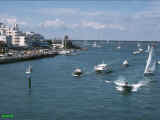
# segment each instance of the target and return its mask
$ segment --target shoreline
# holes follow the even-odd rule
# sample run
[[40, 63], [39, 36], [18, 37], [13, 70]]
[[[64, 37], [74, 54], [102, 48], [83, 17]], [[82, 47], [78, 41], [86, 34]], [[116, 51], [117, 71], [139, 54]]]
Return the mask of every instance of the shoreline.
[[57, 51], [52, 52], [54, 51], [46, 53], [33, 54], [27, 55], [23, 55], [9, 56], [0, 57], [0, 64], [6, 64], [20, 62], [32, 60], [44, 58], [49, 57], [54, 57], [59, 54], [58, 53]]

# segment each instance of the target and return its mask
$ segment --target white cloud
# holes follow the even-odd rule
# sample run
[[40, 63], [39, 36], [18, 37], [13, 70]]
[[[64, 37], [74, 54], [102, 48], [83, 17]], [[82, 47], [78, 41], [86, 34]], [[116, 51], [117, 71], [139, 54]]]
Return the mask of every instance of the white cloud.
[[80, 10], [79, 9], [73, 8], [43, 8], [34, 10], [37, 14], [38, 13], [45, 15], [72, 15], [78, 13], [76, 12]]
[[121, 26], [123, 25], [117, 24], [104, 24], [96, 22], [91, 22], [83, 21], [82, 24], [83, 27], [87, 27], [92, 28], [97, 30], [100, 29], [116, 29], [122, 31], [126, 30], [125, 27]]
[[47, 27], [60, 27], [65, 26], [64, 21], [63, 21], [59, 19], [54, 19], [56, 20], [47, 20], [40, 24], [40, 26]]
[[101, 29], [105, 28], [105, 24], [103, 24], [96, 22], [91, 22], [83, 21], [82, 24], [83, 27], [89, 27], [95, 29]]
[[0, 21], [7, 24], [12, 25], [14, 24], [25, 25], [23, 26], [28, 25], [27, 22], [19, 20], [15, 17], [14, 17], [0, 16]]

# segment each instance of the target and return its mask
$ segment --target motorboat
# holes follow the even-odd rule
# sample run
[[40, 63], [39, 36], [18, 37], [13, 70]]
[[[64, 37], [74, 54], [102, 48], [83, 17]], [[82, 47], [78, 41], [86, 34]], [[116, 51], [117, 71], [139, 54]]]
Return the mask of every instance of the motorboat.
[[134, 51], [133, 54], [135, 55], [141, 53], [140, 51]]
[[157, 64], [160, 64], [160, 61], [157, 61]]
[[83, 74], [83, 71], [79, 68], [77, 68], [77, 70], [76, 68], [72, 74], [73, 76], [78, 77]]
[[130, 92], [132, 90], [133, 86], [129, 85], [128, 82], [125, 82], [125, 83], [122, 87], [124, 91]]
[[125, 60], [122, 65], [127, 67], [129, 65], [127, 60]]
[[103, 63], [95, 66], [94, 69], [96, 72], [108, 72], [106, 73], [112, 72], [111, 68], [106, 64], [104, 64], [104, 61]]
[[143, 52], [143, 49], [141, 48], [137, 49], [141, 52]]

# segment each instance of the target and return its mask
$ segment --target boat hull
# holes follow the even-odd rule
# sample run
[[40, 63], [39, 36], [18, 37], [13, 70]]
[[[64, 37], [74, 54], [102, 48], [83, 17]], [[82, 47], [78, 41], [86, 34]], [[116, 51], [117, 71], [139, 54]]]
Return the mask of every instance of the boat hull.
[[106, 70], [97, 70], [96, 68], [95, 72], [100, 73], [111, 73], [113, 71], [108, 69]]
[[131, 86], [123, 86], [124, 91], [130, 92], [131, 91], [133, 87]]
[[84, 73], [80, 72], [74, 72], [71, 74], [75, 77], [78, 77], [82, 75]]
[[153, 76], [154, 74], [155, 73], [147, 72], [149, 73], [144, 73], [144, 76]]
[[130, 66], [127, 64], [122, 64], [122, 66], [126, 67]]

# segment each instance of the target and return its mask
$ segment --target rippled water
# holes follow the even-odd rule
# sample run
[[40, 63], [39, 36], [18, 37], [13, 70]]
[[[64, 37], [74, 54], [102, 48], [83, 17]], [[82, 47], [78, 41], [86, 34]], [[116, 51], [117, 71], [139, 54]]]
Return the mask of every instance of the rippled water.
[[[57, 56], [53, 58], [47, 58], [36, 60], [16, 63], [10, 64], [0, 65], [0, 113], [13, 113], [15, 117], [14, 120], [107, 120], [148, 120], [159, 119], [160, 108], [160, 101], [159, 103], [160, 95], [159, 93], [160, 89], [160, 68], [157, 64], [156, 72], [155, 76], [147, 77], [143, 75], [147, 57], [147, 53], [143, 53], [138, 55], [132, 55], [132, 52], [137, 49], [135, 42], [122, 42], [120, 51], [116, 49], [118, 43], [112, 42], [108, 44], [105, 42], [96, 42], [103, 47], [99, 48], [93, 48], [92, 46], [88, 46], [88, 51], [79, 51], [78, 55], [70, 56]], [[109, 74], [96, 74], [93, 70], [94, 65], [101, 63], [103, 61], [112, 66], [113, 72]], [[122, 85], [123, 81], [127, 81], [131, 84], [139, 86], [134, 92], [126, 93], [117, 89], [117, 82]], [[33, 67], [32, 80], [32, 89], [28, 90], [28, 82], [25, 73], [25, 69], [30, 63]], [[76, 78], [72, 76], [72, 71], [78, 67], [82, 68], [85, 72], [83, 76]], [[121, 67], [121, 64], [127, 58], [130, 65], [128, 68]], [[157, 43], [156, 51], [157, 59], [160, 59], [160, 50], [159, 43]], [[143, 48], [147, 49], [147, 43], [141, 43]]]

